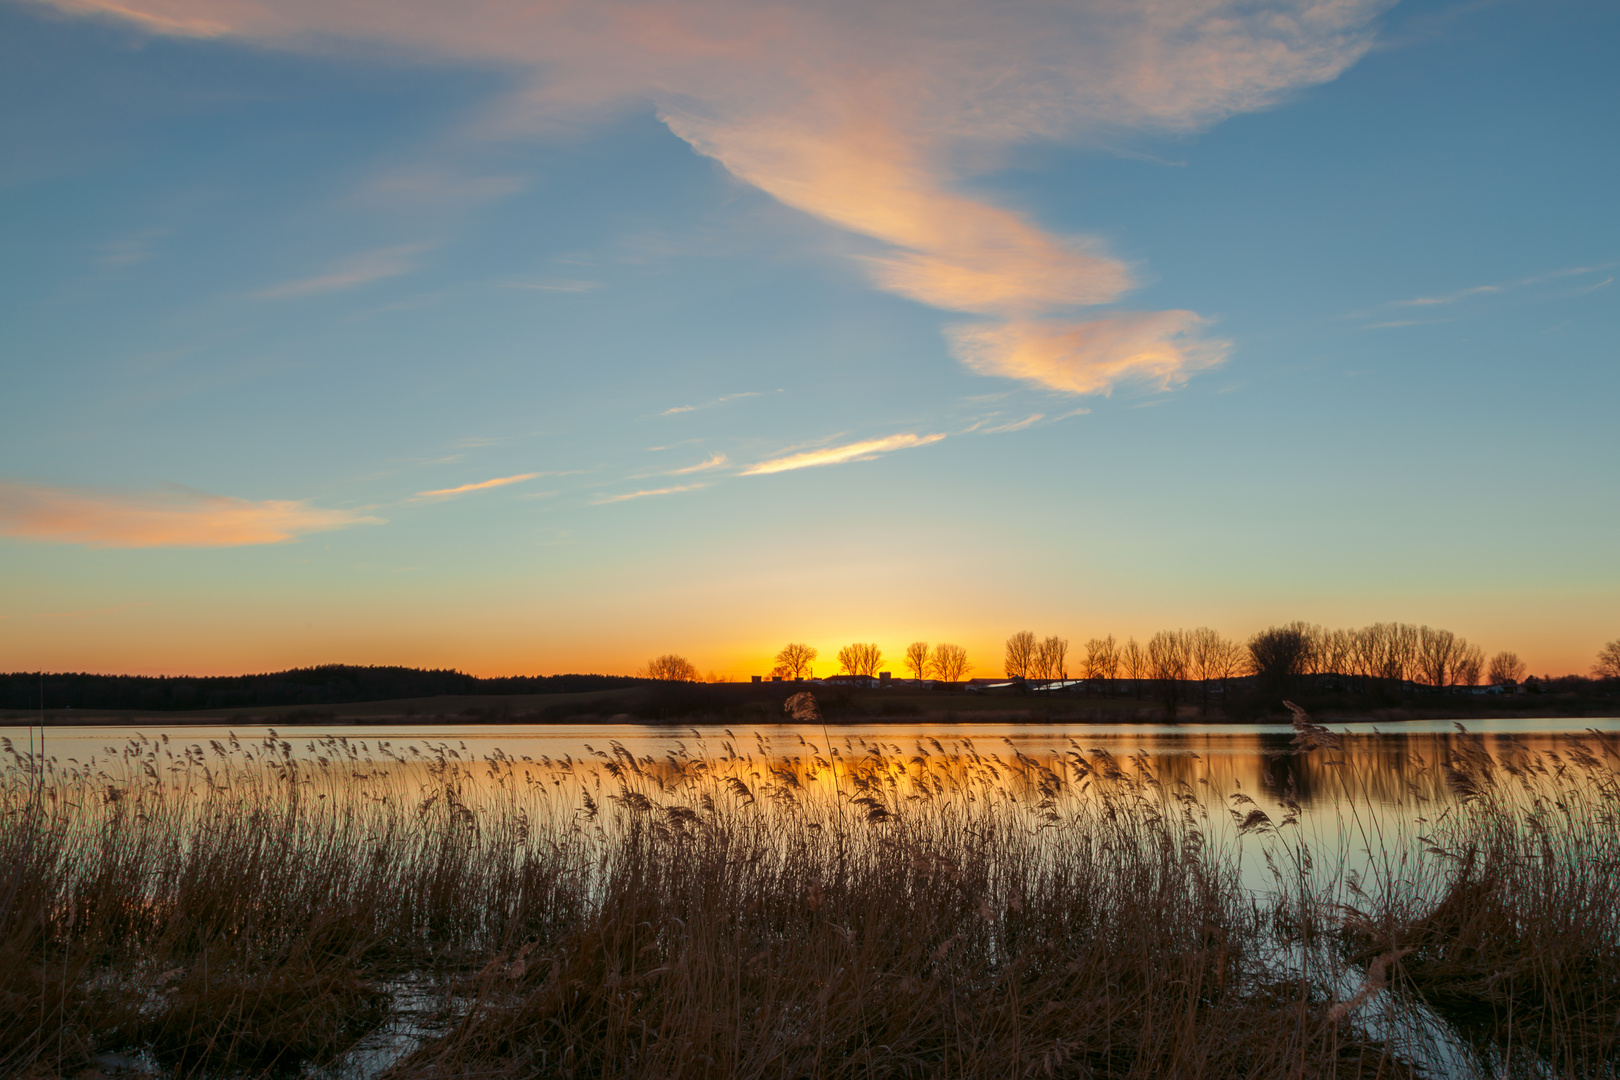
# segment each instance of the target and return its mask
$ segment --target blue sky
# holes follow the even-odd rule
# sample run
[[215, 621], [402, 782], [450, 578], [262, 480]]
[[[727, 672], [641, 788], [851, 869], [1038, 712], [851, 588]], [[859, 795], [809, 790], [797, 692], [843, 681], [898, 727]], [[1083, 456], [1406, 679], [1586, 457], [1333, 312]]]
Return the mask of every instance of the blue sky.
[[908, 10], [641, 4], [605, 30], [581, 15], [556, 34], [475, 6], [462, 32], [425, 1], [331, 21], [318, 5], [157, 0], [105, 15], [86, 5], [0, 5], [1, 357], [10, 422], [0, 432], [0, 667], [129, 671], [239, 671], [324, 662], [446, 664], [480, 672], [624, 670], [671, 649], [720, 674], [756, 673], [782, 643], [961, 641], [982, 674], [998, 669], [999, 640], [1023, 627], [1074, 638], [1208, 624], [1238, 636], [1295, 617], [1342, 626], [1392, 618], [1446, 627], [1547, 670], [1580, 670], [1620, 628], [1616, 433], [1618, 13], [1607, 4], [1274, 4], [1292, 29], [1215, 33], [1224, 5], [1187, 27], [1113, 18], [1107, 5], [945, 6], [919, 21]]

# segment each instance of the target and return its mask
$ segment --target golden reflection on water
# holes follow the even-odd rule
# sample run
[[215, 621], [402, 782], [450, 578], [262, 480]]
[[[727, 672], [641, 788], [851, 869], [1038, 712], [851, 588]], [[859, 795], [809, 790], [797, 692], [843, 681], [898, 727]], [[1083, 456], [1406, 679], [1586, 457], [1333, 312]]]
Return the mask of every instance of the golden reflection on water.
[[[1126, 731], [1065, 730], [1017, 725], [937, 725], [910, 730], [896, 726], [858, 730], [786, 725], [746, 732], [609, 725], [588, 728], [402, 729], [395, 732], [357, 727], [334, 733], [266, 729], [174, 728], [147, 739], [123, 729], [52, 729], [46, 732], [45, 756], [58, 776], [138, 767], [179, 782], [206, 781], [210, 763], [263, 764], [271, 759], [302, 764], [311, 785], [322, 773], [376, 787], [383, 781], [413, 787], [429, 782], [437, 767], [460, 770], [472, 796], [479, 785], [498, 785], [526, 775], [526, 787], [596, 788], [623, 768], [670, 786], [701, 771], [794, 791], [833, 790], [837, 780], [880, 775], [921, 790], [926, 777], [965, 784], [971, 771], [979, 781], [1006, 782], [1015, 794], [1039, 783], [1025, 776], [1036, 765], [1068, 784], [1081, 784], [1087, 776], [1130, 778], [1186, 788], [1222, 801], [1238, 791], [1261, 801], [1291, 798], [1306, 807], [1348, 795], [1389, 808], [1446, 797], [1442, 764], [1464, 750], [1481, 750], [1497, 760], [1540, 755], [1556, 762], [1583, 745], [1597, 752], [1620, 739], [1614, 721], [1590, 721], [1610, 731], [1478, 733], [1395, 730], [1336, 734], [1337, 748], [1299, 749], [1294, 732], [1275, 724], [1260, 729], [1147, 727]], [[19, 757], [27, 757], [28, 731], [0, 728]]]
[[1088, 834], [1119, 811], [1126, 818], [1167, 823], [1165, 836], [1223, 852], [1247, 885], [1262, 893], [1273, 887], [1280, 862], [1314, 863], [1318, 877], [1393, 879], [1435, 847], [1454, 808], [1479, 796], [1456, 778], [1485, 776], [1496, 806], [1524, 808], [1551, 792], [1610, 802], [1620, 795], [1620, 734], [1411, 732], [1303, 735], [1290, 729], [1065, 733], [1048, 729], [827, 731], [817, 726], [746, 733], [623, 729], [568, 736], [490, 731], [452, 741], [387, 733], [236, 736], [196, 729], [150, 738], [51, 738], [42, 760], [9, 732], [10, 755], [0, 760], [0, 809], [20, 812], [37, 797], [66, 832], [89, 837], [130, 819], [177, 844], [224, 821], [252, 833], [297, 820], [300, 835], [341, 846], [452, 826], [495, 854], [542, 844], [574, 844], [703, 821], [798, 842], [872, 828], [903, 846], [907, 834], [958, 835], [962, 829], [1008, 830], [1037, 862], [1059, 835]]

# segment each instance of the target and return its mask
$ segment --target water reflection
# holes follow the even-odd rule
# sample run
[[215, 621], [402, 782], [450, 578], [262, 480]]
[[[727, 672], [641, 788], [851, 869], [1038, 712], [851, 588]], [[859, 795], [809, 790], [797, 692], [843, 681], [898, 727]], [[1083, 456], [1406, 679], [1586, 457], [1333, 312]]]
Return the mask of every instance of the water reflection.
[[[1518, 754], [1565, 755], [1593, 737], [1620, 737], [1620, 718], [1497, 720], [1468, 729], [1441, 722], [1408, 723], [1387, 731], [1368, 724], [1340, 726], [1341, 748], [1300, 753], [1294, 728], [1286, 725], [1154, 725], [1059, 727], [992, 723], [844, 726], [781, 724], [740, 731], [719, 727], [682, 728], [634, 724], [473, 726], [469, 725], [328, 726], [301, 728], [178, 726], [162, 728], [48, 728], [43, 733], [43, 754], [64, 767], [117, 758], [131, 739], [155, 739], [175, 749], [278, 739], [294, 754], [314, 760], [329, 739], [358, 749], [357, 759], [427, 760], [433, 748], [467, 764], [490, 759], [574, 765], [622, 756], [656, 767], [679, 769], [696, 757], [721, 762], [752, 756], [758, 765], [798, 767], [801, 781], [815, 782], [813, 760], [827, 762], [828, 740], [838, 761], [977, 753], [996, 764], [1022, 756], [1059, 770], [1100, 755], [1126, 771], [1145, 771], [1167, 785], [1179, 785], [1222, 800], [1239, 791], [1271, 805], [1288, 798], [1309, 811], [1350, 793], [1371, 804], [1391, 808], [1445, 797], [1435, 766], [1466, 748], [1480, 749], [1500, 760]], [[20, 753], [41, 745], [40, 728], [0, 727], [0, 732]]]

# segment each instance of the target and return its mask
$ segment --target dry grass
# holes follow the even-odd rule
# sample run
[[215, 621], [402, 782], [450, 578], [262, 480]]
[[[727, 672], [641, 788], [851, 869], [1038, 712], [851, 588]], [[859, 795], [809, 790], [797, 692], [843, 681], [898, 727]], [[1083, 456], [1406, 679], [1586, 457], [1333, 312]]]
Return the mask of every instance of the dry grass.
[[[616, 748], [587, 761], [463, 760], [458, 750], [328, 741], [303, 750], [275, 739], [205, 748], [135, 740], [91, 762], [38, 763], [14, 751], [0, 789], [0, 937], [0, 1074], [64, 1078], [140, 1067], [190, 1077], [296, 1074], [313, 1066], [355, 1069], [357, 1043], [385, 1076], [844, 1077], [1396, 1077], [1416, 1075], [1425, 1055], [1486, 1074], [1532, 1061], [1542, 1076], [1614, 1074], [1618, 891], [1614, 746], [1565, 760], [1495, 759], [1480, 749], [1411, 767], [1409, 790], [1438, 816], [1424, 847], [1380, 840], [1370, 778], [1335, 768], [1338, 805], [1369, 850], [1397, 844], [1403, 857], [1361, 866], [1301, 826], [1295, 797], [1279, 791], [1274, 820], [1257, 805], [1162, 778], [1146, 757], [1124, 761], [1078, 747], [1042, 758], [957, 744], [852, 746], [830, 763], [821, 745], [696, 748], [655, 761]], [[1302, 722], [1300, 753], [1332, 766], [1333, 740]], [[1454, 1047], [1433, 1032], [1442, 1017], [1463, 1034]], [[1256, 885], [1256, 848], [1272, 871]]]

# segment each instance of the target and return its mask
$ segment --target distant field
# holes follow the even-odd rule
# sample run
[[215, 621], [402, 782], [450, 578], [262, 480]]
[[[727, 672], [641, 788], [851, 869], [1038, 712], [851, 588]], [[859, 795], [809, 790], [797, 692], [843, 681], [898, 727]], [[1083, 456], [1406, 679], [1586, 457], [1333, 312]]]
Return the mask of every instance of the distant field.
[[[782, 718], [782, 701], [803, 689], [814, 694], [827, 723], [998, 721], [1030, 723], [1241, 722], [1287, 718], [1279, 697], [1270, 709], [1245, 708], [1228, 715], [1216, 698], [1206, 712], [1198, 702], [1179, 704], [1172, 715], [1156, 697], [1018, 694], [906, 689], [860, 690], [815, 685], [731, 683], [725, 684], [655, 684], [566, 693], [442, 695], [355, 702], [184, 710], [81, 708], [44, 710], [45, 723], [53, 726], [150, 725], [199, 725], [252, 721], [284, 725], [435, 722], [484, 724], [626, 722], [689, 724], [762, 724]], [[1338, 695], [1294, 695], [1324, 719], [1396, 723], [1404, 720], [1552, 716], [1611, 716], [1620, 711], [1620, 698], [1548, 694], [1507, 698], [1439, 695], [1396, 701]], [[40, 719], [39, 710], [0, 710], [0, 724], [22, 725]]]
[[[143, 722], [177, 725], [259, 720], [285, 724], [348, 722], [362, 723], [419, 720], [532, 723], [601, 719], [677, 722], [767, 722], [781, 715], [780, 701], [797, 689], [786, 684], [761, 687], [750, 684], [702, 684], [691, 689], [691, 700], [675, 700], [672, 715], [658, 716], [660, 696], [656, 688], [642, 687], [563, 694], [453, 695], [320, 705], [160, 711], [113, 709], [45, 709], [44, 718], [52, 726], [89, 726]], [[810, 687], [827, 710], [829, 722], [885, 720], [903, 722], [924, 718], [947, 722], [956, 717], [978, 720], [1164, 720], [1166, 711], [1155, 702], [1130, 698], [1039, 698], [959, 693], [851, 692], [831, 688]], [[39, 711], [0, 710], [0, 722], [22, 724], [40, 719]], [[1197, 707], [1182, 706], [1177, 719], [1198, 719]]]
[[[481, 718], [505, 713], [515, 715], [572, 706], [581, 708], [614, 700], [630, 706], [647, 696], [640, 688], [561, 694], [535, 694], [496, 696], [454, 695], [294, 707], [250, 707], [177, 711], [113, 710], [103, 709], [46, 709], [44, 715], [48, 723], [55, 725], [86, 725], [139, 720], [160, 721], [166, 725], [211, 723], [223, 720], [271, 718], [288, 722], [303, 718], [325, 722], [335, 719], [363, 721], [417, 717], [428, 718]], [[40, 715], [38, 711], [0, 710], [0, 717], [9, 722], [23, 723]]]

